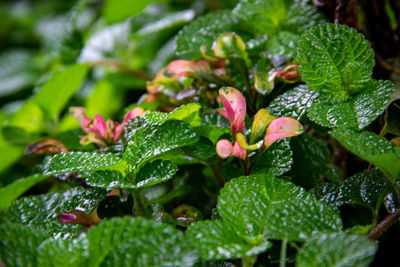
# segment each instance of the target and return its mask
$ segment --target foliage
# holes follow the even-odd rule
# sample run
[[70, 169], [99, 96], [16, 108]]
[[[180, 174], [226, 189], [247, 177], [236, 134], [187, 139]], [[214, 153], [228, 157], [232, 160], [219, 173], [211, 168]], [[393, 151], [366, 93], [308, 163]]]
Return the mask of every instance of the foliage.
[[[0, 23], [0, 78], [0, 173], [0, 265], [15, 266], [230, 266], [286, 266], [367, 266], [371, 263], [383, 265], [380, 252], [387, 246], [385, 239], [375, 242], [400, 217], [400, 157], [398, 77], [382, 75], [380, 67], [393, 68], [363, 34], [348, 25], [335, 23], [308, 1], [294, 0], [168, 1], [46, 1], [42, 4], [5, 2], [0, 4], [0, 13], [5, 17]], [[396, 27], [396, 18], [392, 15], [391, 23]]]

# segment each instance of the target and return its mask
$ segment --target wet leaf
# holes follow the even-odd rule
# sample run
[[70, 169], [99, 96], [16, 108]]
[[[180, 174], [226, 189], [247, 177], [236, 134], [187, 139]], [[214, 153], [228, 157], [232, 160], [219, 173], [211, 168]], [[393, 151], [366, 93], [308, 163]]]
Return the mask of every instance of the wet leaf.
[[317, 234], [307, 241], [297, 256], [296, 265], [300, 267], [317, 266], [369, 266], [369, 265], [373, 258], [377, 249], [377, 245], [375, 244], [365, 236], [354, 235], [344, 232], [339, 233]]

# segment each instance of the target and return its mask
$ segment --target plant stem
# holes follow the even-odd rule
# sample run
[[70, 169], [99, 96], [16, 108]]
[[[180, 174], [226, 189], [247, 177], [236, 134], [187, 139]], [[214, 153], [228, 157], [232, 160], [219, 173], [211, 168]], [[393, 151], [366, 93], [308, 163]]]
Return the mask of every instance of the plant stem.
[[283, 239], [282, 241], [280, 254], [279, 267], [285, 267], [286, 265], [287, 246], [287, 241], [288, 243], [287, 239]]
[[398, 209], [395, 213], [388, 216], [380, 223], [374, 228], [372, 229], [368, 235], [368, 236], [371, 240], [375, 241], [389, 228], [399, 220], [400, 216], [400, 209]]
[[257, 260], [257, 256], [251, 256], [249, 257], [243, 257], [242, 260], [242, 267], [250, 267], [254, 266], [254, 265]]
[[124, 64], [118, 61], [110, 59], [101, 59], [103, 60], [93, 61], [87, 62], [87, 63], [89, 67], [104, 66], [113, 67], [117, 69], [119, 71], [126, 71], [133, 75], [134, 76], [142, 80], [149, 81], [153, 79], [150, 76], [145, 73], [138, 70], [132, 69], [127, 66]]
[[210, 166], [213, 172], [217, 182], [220, 188], [222, 188], [223, 187], [225, 183], [225, 179], [220, 169], [219, 170], [219, 165], [215, 164], [211, 164]]
[[132, 192], [133, 198], [134, 199], [133, 214], [136, 216], [140, 216], [144, 215], [146, 206], [145, 202], [141, 195], [139, 190], [134, 190], [136, 191]]

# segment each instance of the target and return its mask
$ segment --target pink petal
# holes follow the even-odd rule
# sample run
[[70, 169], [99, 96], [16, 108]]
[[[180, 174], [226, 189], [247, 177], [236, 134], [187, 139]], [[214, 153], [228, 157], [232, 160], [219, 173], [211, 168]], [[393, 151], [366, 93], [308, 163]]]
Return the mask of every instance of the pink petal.
[[232, 156], [242, 159], [246, 159], [246, 153], [247, 155], [246, 149], [242, 148], [239, 144], [240, 143], [236, 141], [233, 148]]
[[56, 216], [59, 221], [63, 223], [74, 224], [87, 224], [89, 221], [89, 217], [85, 212], [78, 210], [72, 210], [68, 211], [65, 211], [58, 214]]
[[185, 72], [185, 76], [191, 75], [192, 73], [201, 72], [211, 72], [211, 67], [209, 63], [205, 60], [191, 61], [193, 60], [175, 60], [170, 63], [166, 68], [167, 72], [173, 75], [178, 75]]
[[90, 130], [89, 126], [92, 122], [92, 119], [88, 118], [87, 118], [83, 119], [83, 120], [81, 124], [81, 127], [87, 134]]
[[281, 117], [271, 121], [271, 122], [268, 126], [265, 137], [264, 138], [264, 144], [267, 148], [273, 144], [276, 141], [283, 138], [291, 137], [296, 136], [302, 133], [303, 131], [303, 126], [296, 120], [292, 118], [288, 117]]
[[231, 154], [233, 150], [233, 147], [230, 141], [226, 139], [222, 139], [218, 141], [216, 145], [216, 151], [219, 156], [224, 159], [229, 157]]
[[121, 133], [122, 133], [124, 126], [119, 124], [118, 122], [115, 127], [114, 135], [113, 140], [115, 143], [119, 138]]
[[101, 134], [99, 135], [105, 139], [108, 137], [107, 132], [107, 127], [102, 117], [98, 114], [96, 114], [95, 117], [93, 124], [89, 129], [93, 132]]
[[84, 107], [70, 107], [69, 111], [72, 116], [81, 124], [87, 117], [86, 110]]
[[219, 90], [219, 95], [224, 106], [227, 112], [228, 119], [231, 124], [232, 131], [235, 137], [237, 132], [244, 132], [244, 122], [246, 115], [246, 101], [244, 97], [240, 91], [232, 87], [227, 87]]
[[127, 113], [124, 117], [123, 123], [122, 124], [123, 126], [127, 124], [130, 120], [143, 115], [145, 112], [143, 108], [141, 107], [135, 107]]

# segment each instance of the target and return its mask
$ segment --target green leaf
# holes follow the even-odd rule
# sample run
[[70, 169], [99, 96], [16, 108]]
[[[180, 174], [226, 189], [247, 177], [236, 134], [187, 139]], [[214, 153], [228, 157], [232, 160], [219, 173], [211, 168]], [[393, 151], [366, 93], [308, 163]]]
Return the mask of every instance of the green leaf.
[[103, 13], [105, 21], [109, 24], [120, 22], [129, 17], [137, 15], [139, 13], [148, 5], [154, 1], [150, 0], [137, 1], [123, 0], [116, 1], [110, 0], [106, 0], [103, 9]]
[[180, 120], [185, 122], [189, 124], [193, 127], [198, 126], [200, 123], [200, 119], [199, 112], [201, 108], [201, 105], [197, 103], [192, 103], [190, 104], [182, 105], [169, 114], [168, 119], [176, 120]]
[[279, 140], [266, 150], [266, 151], [257, 161], [252, 170], [253, 174], [257, 173], [261, 173], [270, 174], [276, 176], [281, 175], [290, 170], [293, 162], [292, 157], [292, 152], [288, 140]]
[[28, 189], [34, 185], [42, 181], [48, 177], [46, 176], [39, 175], [36, 175], [21, 179], [10, 184], [4, 187], [0, 188], [0, 211], [3, 211], [7, 209], [12, 202], [16, 199]]
[[314, 100], [318, 95], [315, 91], [311, 90], [305, 85], [300, 85], [292, 89], [279, 96], [273, 100], [267, 109], [274, 115], [278, 117], [283, 117], [281, 116], [296, 118], [294, 119], [300, 120], [306, 112], [306, 111], [311, 105]]
[[36, 250], [42, 241], [47, 237], [45, 233], [42, 229], [34, 227], [28, 227], [24, 225], [17, 223], [7, 223], [3, 224], [0, 224], [0, 262], [4, 263], [7, 266], [37, 266], [37, 259]]
[[[301, 241], [311, 236], [313, 231], [337, 231], [342, 227], [340, 216], [326, 204], [305, 193], [303, 189], [291, 183], [270, 175], [259, 174], [234, 179], [227, 183], [220, 193], [217, 206], [221, 220], [196, 223], [188, 229], [188, 236], [199, 251], [202, 259], [222, 259], [235, 258], [256, 255], [264, 251], [268, 248], [267, 238], [279, 239], [283, 238], [296, 241]], [[215, 236], [224, 238], [214, 238]], [[202, 242], [197, 241], [202, 238]]]
[[364, 90], [365, 86], [371, 79], [372, 69], [375, 64], [374, 59], [374, 53], [365, 37], [354, 29], [345, 25], [335, 24], [325, 24], [315, 26], [304, 33], [299, 42], [297, 53], [297, 57], [299, 64], [299, 70], [303, 79], [310, 88], [329, 98], [333, 102], [340, 102], [351, 98]]
[[[48, 262], [53, 266], [58, 266], [60, 259], [49, 257], [48, 253], [55, 255], [61, 253], [61, 257], [66, 259], [66, 262], [71, 262], [77, 266], [146, 266], [192, 266], [197, 257], [185, 240], [183, 233], [169, 226], [161, 224], [141, 218], [125, 217], [123, 218], [115, 218], [105, 221], [94, 227], [90, 228], [86, 236], [80, 236], [76, 241], [66, 240], [55, 240], [47, 241], [40, 247], [39, 254], [39, 262]], [[70, 254], [73, 258], [67, 259]]]
[[88, 68], [85, 64], [78, 64], [80, 65], [75, 65], [61, 72], [56, 74], [45, 83], [40, 89], [34, 98], [34, 102], [37, 104], [46, 112], [50, 119], [57, 119], [60, 113], [68, 101], [79, 88], [82, 82], [86, 75]]
[[107, 196], [105, 190], [93, 189], [74, 188], [62, 193], [50, 193], [42, 195], [36, 195], [22, 198], [12, 203], [9, 208], [6, 215], [6, 220], [12, 223], [21, 223], [31, 227], [41, 227], [42, 231], [49, 235], [61, 233], [70, 235], [75, 233], [77, 229], [76, 225], [63, 224], [57, 221], [56, 215], [61, 212], [78, 208], [83, 211], [89, 214], [93, 211], [101, 200]]
[[322, 22], [322, 17], [313, 6], [305, 4], [300, 1], [270, 0], [269, 1], [257, 0], [241, 1], [235, 8], [233, 13], [240, 18], [241, 23], [245, 24], [254, 34], [268, 34], [267, 46], [269, 50], [276, 54], [289, 56], [290, 57], [294, 56], [294, 50], [301, 34], [308, 28]]
[[214, 11], [198, 18], [180, 31], [177, 38], [177, 47], [176, 52], [179, 57], [196, 58], [202, 58], [200, 49], [202, 45], [204, 45], [208, 54], [212, 55], [211, 50], [212, 45], [217, 36], [221, 33], [228, 32], [238, 32], [238, 19], [232, 15], [229, 10], [224, 10], [220, 11]]
[[69, 152], [55, 155], [46, 161], [44, 167], [44, 174], [49, 175], [53, 174], [68, 173], [79, 172], [79, 173], [92, 171], [113, 170], [124, 172], [125, 169], [124, 164], [121, 160], [121, 158], [111, 153], [103, 153], [105, 154], [94, 152]]
[[296, 267], [322, 266], [349, 266], [347, 267], [356, 266], [369, 266], [374, 256], [378, 246], [365, 236], [354, 235], [343, 232], [339, 233], [319, 234], [314, 235], [311, 239], [307, 240], [297, 257], [296, 263]]
[[313, 189], [313, 194], [319, 199], [332, 205], [339, 206], [346, 204], [357, 204], [369, 208], [373, 211], [378, 210], [382, 204], [384, 197], [390, 192], [390, 186], [381, 172], [377, 169], [371, 169], [367, 175], [366, 171], [358, 173], [341, 183], [326, 183]]
[[386, 139], [372, 132], [362, 130], [358, 131], [353, 129], [343, 128], [335, 128], [329, 133], [335, 138], [345, 147], [350, 151], [359, 157], [374, 164], [377, 167], [394, 183], [400, 177], [400, 149]]
[[188, 124], [177, 120], [168, 120], [160, 124], [158, 123], [147, 123], [135, 130], [127, 146], [123, 156], [123, 159], [130, 164], [135, 172], [136, 172], [147, 162], [165, 153], [181, 147], [189, 145], [197, 141], [198, 137]]
[[357, 128], [361, 129], [368, 125], [382, 113], [384, 112], [389, 104], [390, 98], [393, 91], [393, 84], [389, 81], [379, 81], [371, 80], [363, 86], [365, 90], [347, 101], [335, 103], [331, 103], [330, 99], [318, 98], [316, 99], [308, 110], [308, 117], [312, 120], [323, 126], [330, 127], [344, 127], [342, 126]]
[[338, 170], [330, 166], [331, 156], [328, 147], [321, 141], [312, 136], [305, 134], [291, 138], [291, 145], [294, 156], [294, 163], [289, 175], [293, 177], [294, 181], [299, 184], [308, 188], [312, 187], [317, 184], [325, 178], [329, 180], [334, 181], [338, 179]]

